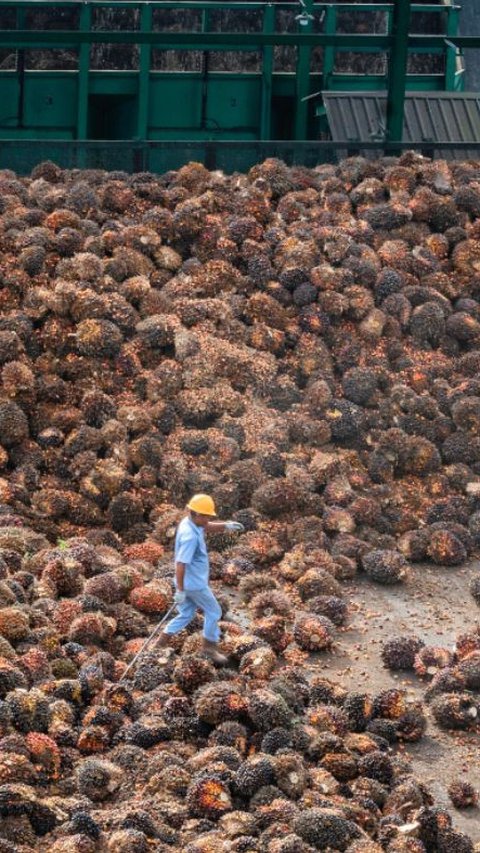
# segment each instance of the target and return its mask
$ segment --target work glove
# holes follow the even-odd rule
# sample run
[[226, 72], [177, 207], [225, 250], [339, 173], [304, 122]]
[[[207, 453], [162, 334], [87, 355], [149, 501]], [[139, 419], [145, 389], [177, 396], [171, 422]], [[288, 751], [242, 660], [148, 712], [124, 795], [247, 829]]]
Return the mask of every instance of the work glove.
[[180, 605], [184, 603], [186, 599], [186, 595], [185, 591], [177, 591], [174, 596], [174, 602], [176, 605]]
[[241, 523], [233, 521], [227, 521], [225, 524], [225, 529], [231, 532], [241, 533], [244, 532], [245, 528], [244, 527]]

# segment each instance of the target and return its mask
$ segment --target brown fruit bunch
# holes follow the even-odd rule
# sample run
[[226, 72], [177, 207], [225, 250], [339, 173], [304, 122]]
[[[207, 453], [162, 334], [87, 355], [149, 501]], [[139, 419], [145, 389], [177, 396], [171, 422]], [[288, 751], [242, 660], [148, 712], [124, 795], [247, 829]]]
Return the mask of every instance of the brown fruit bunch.
[[454, 807], [458, 809], [463, 809], [477, 806], [479, 798], [478, 793], [472, 784], [466, 780], [455, 780], [448, 786], [448, 793]]
[[310, 613], [299, 613], [296, 618], [293, 630], [293, 635], [296, 643], [303, 649], [309, 651], [320, 651], [329, 650], [333, 644], [335, 628], [333, 622], [326, 617]]

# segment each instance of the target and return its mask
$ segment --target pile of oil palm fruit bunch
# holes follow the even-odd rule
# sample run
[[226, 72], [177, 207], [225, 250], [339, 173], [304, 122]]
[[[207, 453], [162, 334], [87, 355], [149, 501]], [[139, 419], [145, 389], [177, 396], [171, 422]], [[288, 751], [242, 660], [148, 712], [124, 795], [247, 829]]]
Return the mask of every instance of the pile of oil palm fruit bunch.
[[[399, 159], [351, 159], [309, 170], [268, 159], [245, 174], [224, 175], [194, 163], [163, 175], [69, 170], [44, 162], [27, 178], [0, 171], [0, 853], [53, 852], [311, 853], [321, 849], [354, 853], [468, 853], [476, 848], [415, 777], [395, 745], [420, 740], [426, 728], [424, 709], [396, 687], [377, 694], [349, 692], [310, 664], [329, 651], [349, 614], [344, 581], [364, 572], [376, 584], [406, 583], [419, 562], [453, 569], [474, 554], [480, 537], [480, 164], [429, 160], [408, 152]], [[245, 533], [210, 536], [211, 575], [224, 611], [223, 644], [231, 665], [219, 671], [201, 656], [201, 620], [172, 640], [172, 648], [148, 654], [121, 679], [129, 663], [172, 602], [172, 540], [188, 498], [201, 491], [212, 495], [222, 516], [242, 522]], [[472, 630], [449, 657], [411, 637], [384, 651], [385, 665], [434, 675], [426, 697], [438, 726], [471, 728], [478, 711], [478, 635]], [[460, 782], [451, 793], [452, 803], [475, 804], [477, 794]], [[246, 616], [241, 625], [227, 619], [232, 595]], [[479, 602], [480, 586], [472, 581], [471, 594]]]

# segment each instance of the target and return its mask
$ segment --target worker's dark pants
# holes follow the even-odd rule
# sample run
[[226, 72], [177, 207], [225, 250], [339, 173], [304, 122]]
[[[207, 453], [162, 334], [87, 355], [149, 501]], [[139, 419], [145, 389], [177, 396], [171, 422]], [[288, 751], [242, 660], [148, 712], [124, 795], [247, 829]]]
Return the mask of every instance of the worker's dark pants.
[[184, 603], [178, 606], [179, 613], [169, 622], [164, 630], [164, 633], [171, 635], [179, 632], [187, 626], [193, 619], [198, 609], [204, 614], [204, 623], [203, 636], [209, 641], [217, 643], [220, 638], [220, 630], [218, 624], [222, 612], [219, 604], [210, 587], [199, 590], [190, 590], [186, 591], [186, 598]]

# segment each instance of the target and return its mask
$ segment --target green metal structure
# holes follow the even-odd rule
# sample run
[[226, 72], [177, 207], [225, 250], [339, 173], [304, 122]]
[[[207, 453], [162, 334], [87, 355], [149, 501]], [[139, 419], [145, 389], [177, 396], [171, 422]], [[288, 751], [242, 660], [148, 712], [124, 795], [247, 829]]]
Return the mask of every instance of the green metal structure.
[[[319, 140], [329, 135], [320, 93], [324, 91], [388, 91], [386, 142], [401, 141], [405, 91], [461, 91], [464, 83], [460, 47], [472, 45], [475, 39], [457, 37], [459, 7], [451, 0], [438, 4], [411, 4], [409, 0], [398, 0], [394, 3], [319, 3], [308, 0], [287, 3], [183, 1], [144, 2], [137, 0], [0, 0], [0, 55], [5, 58], [0, 75], [0, 166], [9, 165], [16, 152], [30, 152], [28, 161], [44, 159], [55, 145], [65, 152], [100, 151], [98, 140], [114, 140], [117, 148], [146, 146], [151, 151], [164, 152], [160, 160], [151, 154], [149, 168], [173, 166], [179, 159], [179, 147], [198, 144], [204, 160], [213, 143], [245, 142], [253, 150], [256, 143]], [[100, 45], [136, 47], [132, 67], [122, 70], [97, 69], [92, 63], [92, 51]], [[338, 60], [347, 53], [351, 56], [369, 54], [386, 59], [376, 74], [342, 70]], [[255, 15], [256, 27], [227, 33], [211, 21], [220, 11]], [[198, 70], [156, 70], [152, 54], [173, 56], [172, 50], [199, 59]], [[219, 71], [209, 60], [225, 52], [255, 57], [255, 70], [229, 70], [229, 60]], [[345, 16], [384, 21], [383, 32], [351, 32], [345, 31]], [[76, 26], [40, 29], [31, 23], [40, 12], [48, 22], [77, 8]], [[98, 27], [98, 13], [114, 16], [123, 10], [133, 15], [134, 28]], [[434, 34], [408, 35], [415, 15], [430, 14], [437, 23]], [[436, 58], [438, 67], [428, 74], [409, 69], [408, 63], [423, 53]], [[198, 24], [195, 31], [182, 28], [180, 16], [195, 13]], [[278, 51], [290, 50], [289, 68], [278, 68]], [[48, 55], [47, 66], [31, 59]], [[74, 67], [61, 67], [66, 54]], [[174, 25], [168, 24], [168, 16], [174, 16]]]

